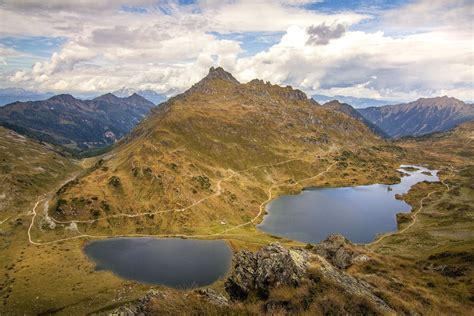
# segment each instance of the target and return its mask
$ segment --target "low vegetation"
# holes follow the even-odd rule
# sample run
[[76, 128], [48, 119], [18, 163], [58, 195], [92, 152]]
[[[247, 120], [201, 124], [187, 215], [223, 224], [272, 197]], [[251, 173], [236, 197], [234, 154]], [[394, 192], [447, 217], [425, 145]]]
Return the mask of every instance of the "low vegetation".
[[[53, 149], [1, 128], [0, 146], [8, 148], [0, 157], [1, 176], [5, 179], [0, 185], [0, 247], [2, 251], [0, 283], [0, 310], [6, 314], [76, 314], [124, 312], [132, 308], [154, 314], [336, 314], [357, 313], [367, 315], [390, 314], [468, 314], [473, 306], [472, 264], [474, 249], [473, 204], [474, 196], [472, 155], [473, 123], [468, 123], [449, 133], [391, 142], [379, 138], [358, 120], [305, 100], [300, 91], [255, 81], [242, 86], [219, 71], [193, 87], [189, 92], [172, 99], [157, 109], [124, 140], [105, 155], [76, 162], [57, 153]], [[308, 256], [306, 270], [297, 283], [271, 284], [263, 297], [251, 292], [244, 300], [231, 299], [225, 283], [235, 270], [208, 289], [178, 290], [126, 281], [106, 271], [96, 271], [94, 264], [85, 257], [82, 250], [88, 239], [124, 235], [179, 236], [185, 238], [225, 239], [235, 253], [244, 250], [255, 253], [278, 241], [282, 253], [293, 247]], [[266, 202], [279, 195], [295, 193], [308, 186], [342, 186], [376, 183], [397, 183], [403, 175], [395, 169], [401, 164], [427, 165], [438, 170], [441, 183], [419, 183], [401, 198], [414, 207], [412, 213], [397, 216], [400, 231], [388, 234], [368, 245], [354, 245], [339, 236], [325, 244], [309, 245], [265, 234], [254, 227], [263, 217]]]

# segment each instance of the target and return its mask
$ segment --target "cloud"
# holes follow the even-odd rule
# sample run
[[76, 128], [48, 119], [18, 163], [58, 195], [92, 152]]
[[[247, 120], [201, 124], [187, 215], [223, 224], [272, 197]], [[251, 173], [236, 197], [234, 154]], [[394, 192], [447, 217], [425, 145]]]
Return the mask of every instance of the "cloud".
[[421, 31], [434, 30], [457, 31], [473, 32], [474, 13], [472, 0], [416, 0], [405, 5], [382, 13], [381, 18], [385, 26], [400, 30], [411, 30], [415, 29], [419, 32]]
[[307, 28], [307, 32], [309, 36], [307, 43], [308, 44], [320, 45], [324, 45], [328, 44], [331, 39], [336, 39], [341, 37], [345, 32], [345, 26], [342, 24], [327, 25], [325, 23], [315, 26], [311, 26]]
[[7, 59], [10, 57], [14, 57], [23, 55], [21, 53], [12, 48], [0, 46], [0, 65], [6, 65], [8, 64]]
[[[259, 78], [280, 84], [290, 84], [306, 91], [403, 100], [446, 93], [473, 100], [474, 83], [472, 36], [468, 21], [472, 15], [467, 6], [468, 1], [417, 1], [386, 11], [372, 13], [377, 17], [350, 11], [322, 12], [307, 9], [305, 5], [313, 1], [298, 0], [274, 1], [266, 0], [200, 1], [184, 6], [175, 1], [140, 0], [129, 7], [127, 1], [39, 1], [31, 0], [19, 1], [5, 0], [0, 3], [0, 36], [45, 36], [66, 38], [66, 42], [46, 61], [43, 56], [27, 68], [0, 71], [0, 85], [16, 85], [26, 88], [62, 92], [100, 92], [112, 91], [124, 86], [173, 93], [183, 91], [205, 75], [210, 66], [221, 65], [243, 81]], [[249, 39], [258, 38], [258, 34], [272, 34], [272, 41], [262, 51], [254, 50], [249, 54]], [[0, 49], [0, 63], [15, 58]]]
[[407, 100], [416, 97], [438, 95], [448, 90], [458, 96], [474, 98], [473, 93], [474, 84], [472, 60], [473, 60], [472, 43], [469, 37], [437, 32], [392, 37], [380, 32], [347, 31], [343, 37], [331, 41], [326, 45], [315, 46], [307, 43], [310, 36], [304, 28], [290, 28], [280, 42], [267, 51], [248, 58], [239, 59], [235, 67], [238, 78], [244, 81], [257, 77], [274, 82], [296, 86], [308, 92], [325, 92], [333, 95], [338, 94], [375, 97], [391, 99]]

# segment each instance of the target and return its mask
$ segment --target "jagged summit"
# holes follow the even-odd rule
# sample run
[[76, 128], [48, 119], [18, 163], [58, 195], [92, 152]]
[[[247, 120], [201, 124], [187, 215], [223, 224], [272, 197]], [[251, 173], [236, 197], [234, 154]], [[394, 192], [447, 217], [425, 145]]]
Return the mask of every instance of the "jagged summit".
[[211, 67], [207, 76], [202, 79], [204, 80], [208, 80], [219, 79], [223, 80], [237, 84], [239, 84], [239, 81], [230, 73], [226, 71], [221, 67]]
[[220, 87], [223, 83], [227, 85], [239, 85], [240, 83], [232, 74], [226, 71], [221, 67], [211, 67], [208, 74], [202, 79], [191, 87], [190, 89], [186, 91], [186, 94], [197, 92], [209, 94], [217, 93]]
[[283, 87], [278, 85], [271, 84], [269, 81], [265, 81], [258, 79], [254, 79], [245, 84], [241, 84], [232, 74], [226, 71], [221, 67], [211, 67], [207, 76], [202, 79], [183, 94], [184, 96], [188, 96], [194, 93], [200, 93], [217, 95], [221, 93], [226, 94], [233, 94], [237, 92], [240, 94], [253, 94], [254, 96], [267, 97], [271, 95], [276, 96], [291, 101], [303, 101], [308, 99], [305, 93], [299, 89], [295, 89], [290, 86]]

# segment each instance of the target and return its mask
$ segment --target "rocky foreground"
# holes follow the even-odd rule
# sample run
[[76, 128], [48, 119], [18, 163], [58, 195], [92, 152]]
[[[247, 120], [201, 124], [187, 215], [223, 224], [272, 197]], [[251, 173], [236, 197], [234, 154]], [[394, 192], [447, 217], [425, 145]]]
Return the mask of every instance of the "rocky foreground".
[[[182, 300], [194, 305], [198, 301], [201, 307], [206, 306], [201, 311], [205, 313], [258, 313], [277, 314], [310, 313], [315, 310], [313, 305], [318, 304], [317, 299], [318, 293], [325, 290], [332, 291], [336, 290], [345, 298], [351, 297], [353, 302], [349, 304], [343, 304], [339, 313], [358, 312], [365, 314], [395, 314], [394, 310], [382, 299], [375, 294], [375, 289], [368, 283], [348, 274], [347, 271], [350, 267], [370, 261], [371, 257], [366, 248], [355, 245], [341, 235], [332, 235], [322, 242], [314, 246], [309, 245], [304, 248], [296, 247], [288, 249], [277, 243], [270, 244], [255, 252], [241, 250], [234, 255], [233, 262], [233, 268], [224, 284], [225, 292], [220, 292], [210, 288], [199, 289], [182, 294]], [[175, 294], [166, 290], [151, 290], [143, 298], [114, 310], [111, 314], [130, 315], [149, 315], [160, 314], [163, 302], [174, 298]], [[335, 306], [328, 306], [328, 310], [333, 310]]]

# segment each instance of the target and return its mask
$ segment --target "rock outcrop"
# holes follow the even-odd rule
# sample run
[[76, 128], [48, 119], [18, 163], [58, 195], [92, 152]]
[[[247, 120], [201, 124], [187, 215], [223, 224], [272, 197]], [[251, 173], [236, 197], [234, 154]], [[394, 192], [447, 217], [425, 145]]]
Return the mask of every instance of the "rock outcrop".
[[200, 93], [209, 94], [214, 94], [219, 92], [219, 89], [215, 85], [216, 82], [224, 82], [228, 84], [234, 85], [238, 85], [239, 81], [230, 73], [226, 71], [221, 67], [216, 67], [218, 68], [211, 67], [207, 76], [205, 77], [197, 83], [192, 86], [189, 90], [185, 92], [186, 96], [196, 92]]
[[366, 256], [357, 251], [356, 247], [346, 238], [339, 234], [333, 234], [335, 235], [330, 235], [327, 239], [320, 243], [314, 246], [314, 250], [317, 254], [323, 257], [336, 267], [342, 269], [346, 269], [356, 262], [362, 262], [370, 259]]
[[234, 256], [234, 265], [232, 274], [225, 283], [225, 288], [230, 297], [235, 300], [245, 300], [251, 292], [255, 292], [258, 296], [263, 298], [267, 297], [270, 289], [282, 285], [298, 286], [301, 282], [305, 274], [309, 261], [309, 252], [301, 249], [287, 249], [277, 243], [275, 243], [262, 248], [258, 253], [253, 253], [245, 250], [241, 251]]

